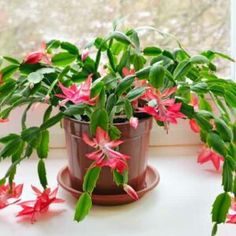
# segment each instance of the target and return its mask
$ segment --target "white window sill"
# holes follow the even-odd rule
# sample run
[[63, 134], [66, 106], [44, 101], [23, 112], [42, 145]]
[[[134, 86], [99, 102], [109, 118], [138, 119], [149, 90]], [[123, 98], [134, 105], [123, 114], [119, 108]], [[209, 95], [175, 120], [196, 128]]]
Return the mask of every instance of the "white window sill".
[[[54, 205], [51, 209], [65, 209], [65, 211], [59, 215], [52, 213], [46, 215], [33, 225], [26, 223], [16, 223], [17, 219], [15, 216], [20, 207], [13, 206], [0, 211], [0, 220], [1, 235], [10, 236], [17, 235], [22, 232], [26, 236], [44, 235], [46, 234], [52, 236], [67, 235], [69, 231], [71, 236], [78, 235], [91, 236], [95, 235], [100, 236], [112, 235], [113, 236], [128, 236], [132, 235], [139, 236], [154, 236], [158, 235], [163, 236], [206, 236], [210, 235], [211, 229], [210, 213], [211, 209], [211, 205], [216, 195], [221, 192], [221, 174], [212, 171], [211, 165], [199, 166], [196, 162], [196, 154], [199, 147], [168, 147], [150, 148], [150, 164], [154, 166], [159, 170], [161, 178], [160, 184], [153, 191], [149, 193], [137, 202], [128, 205], [113, 207], [108, 207], [94, 206], [89, 216], [80, 224], [73, 222], [73, 212], [75, 200], [71, 195], [60, 189], [58, 196], [65, 199], [67, 203], [58, 206]], [[36, 171], [36, 159], [26, 161], [20, 165], [17, 175], [17, 183], [23, 182], [25, 186], [25, 190], [22, 198], [25, 200], [32, 199], [33, 195], [30, 189], [31, 184], [39, 186]], [[64, 149], [52, 149], [47, 164], [49, 184], [52, 188], [57, 185], [56, 179], [57, 171], [67, 163], [66, 157], [66, 153]], [[232, 236], [236, 235], [236, 227], [228, 224], [219, 226], [219, 236]], [[1, 174], [6, 168], [9, 163], [5, 162], [0, 165]], [[55, 217], [50, 217], [50, 215], [55, 215]]]

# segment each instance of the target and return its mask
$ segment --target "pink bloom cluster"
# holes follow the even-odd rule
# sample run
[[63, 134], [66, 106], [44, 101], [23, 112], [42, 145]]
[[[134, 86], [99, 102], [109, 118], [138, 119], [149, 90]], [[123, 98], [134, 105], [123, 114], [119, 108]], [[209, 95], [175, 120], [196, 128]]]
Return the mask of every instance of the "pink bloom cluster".
[[[176, 92], [176, 87], [168, 89], [162, 92], [156, 89], [151, 87], [147, 82], [146, 80], [140, 80], [136, 77], [135, 80], [134, 84], [135, 88], [141, 87], [145, 87], [146, 85], [146, 92], [139, 98], [146, 101], [149, 104], [143, 107], [138, 107], [138, 101], [139, 97], [137, 100], [133, 101], [133, 106], [140, 111], [149, 114], [155, 118], [156, 120], [161, 121], [163, 122], [167, 131], [168, 131], [168, 124], [171, 123], [177, 124], [177, 118], [185, 118], [185, 115], [180, 112], [181, 107], [182, 103], [176, 103], [174, 99], [168, 97], [172, 95], [172, 94]], [[124, 67], [122, 71], [123, 76], [135, 75], [135, 70]], [[130, 124], [132, 124], [132, 121], [130, 121]]]
[[100, 167], [107, 166], [114, 170], [114, 169], [121, 173], [127, 168], [127, 164], [126, 162], [130, 157], [117, 151], [113, 150], [113, 148], [117, 147], [124, 142], [120, 140], [110, 140], [108, 133], [104, 130], [102, 128], [98, 127], [96, 131], [96, 133], [95, 138], [91, 139], [90, 139], [86, 133], [83, 133], [83, 139], [85, 143], [92, 147], [98, 149], [95, 151], [87, 154], [86, 156], [90, 159], [95, 161], [95, 165]]
[[[97, 149], [96, 151], [89, 153], [86, 156], [90, 159], [95, 161], [95, 165], [101, 167], [107, 166], [111, 168], [112, 170], [116, 170], [120, 173], [123, 173], [124, 170], [127, 169], [127, 164], [126, 162], [130, 157], [114, 150], [113, 149], [123, 143], [123, 141], [119, 140], [110, 140], [108, 133], [101, 128], [99, 126], [96, 131], [96, 133], [95, 138], [91, 139], [90, 139], [86, 133], [83, 134], [83, 139], [86, 144]], [[135, 190], [129, 185], [124, 183], [123, 187], [124, 191], [133, 199], [138, 201], [139, 198]]]
[[32, 188], [36, 195], [36, 199], [34, 200], [25, 201], [18, 204], [23, 208], [17, 215], [17, 217], [22, 216], [29, 216], [31, 220], [31, 224], [32, 223], [36, 221], [36, 216], [39, 214], [47, 212], [49, 210], [49, 206], [53, 203], [62, 203], [65, 201], [62, 199], [60, 199], [56, 197], [58, 191], [58, 187], [52, 191], [51, 190], [49, 187], [42, 192], [37, 188], [34, 186], [32, 186]]
[[[53, 203], [61, 203], [65, 201], [56, 197], [58, 189], [59, 188], [55, 188], [52, 192], [49, 187], [42, 192], [37, 188], [35, 186], [31, 186], [36, 195], [36, 199], [35, 200], [25, 201], [17, 204], [23, 208], [17, 215], [17, 217], [22, 216], [29, 216], [31, 220], [31, 224], [32, 223], [36, 220], [36, 216], [39, 214], [47, 212], [49, 210], [49, 206]], [[2, 209], [8, 206], [16, 203], [20, 201], [20, 197], [22, 193], [23, 188], [23, 184], [16, 185], [14, 182], [11, 187], [9, 184], [8, 184], [0, 186], [0, 209]]]
[[176, 124], [178, 118], [185, 118], [185, 115], [180, 111], [182, 104], [181, 102], [176, 103], [174, 98], [169, 98], [172, 94], [176, 92], [177, 87], [169, 88], [161, 92], [158, 90], [151, 87], [149, 87], [141, 98], [149, 103], [143, 107], [139, 108], [139, 111], [147, 113], [151, 115], [158, 121], [164, 122], [165, 128], [168, 132], [168, 124], [171, 123]]
[[63, 84], [59, 82], [59, 86], [62, 91], [63, 94], [58, 94], [54, 95], [56, 96], [63, 99], [60, 104], [63, 105], [64, 105], [69, 101], [70, 101], [75, 104], [84, 103], [90, 105], [95, 105], [95, 100], [97, 99], [96, 97], [92, 98], [90, 98], [92, 82], [92, 74], [90, 74], [86, 80], [87, 81], [82, 82], [78, 88], [76, 84], [71, 85], [69, 88], [63, 86]]

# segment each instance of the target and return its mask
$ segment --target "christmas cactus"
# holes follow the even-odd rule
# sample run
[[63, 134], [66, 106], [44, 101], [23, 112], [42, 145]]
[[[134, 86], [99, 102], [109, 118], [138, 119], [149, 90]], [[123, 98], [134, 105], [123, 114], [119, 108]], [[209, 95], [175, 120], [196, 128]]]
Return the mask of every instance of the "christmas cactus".
[[[235, 119], [236, 97], [236, 84], [231, 80], [223, 79], [218, 75], [215, 60], [219, 58], [230, 61], [234, 60], [224, 54], [210, 50], [201, 52], [197, 55], [191, 55], [178, 42], [178, 48], [171, 50], [164, 49], [156, 46], [142, 47], [139, 38], [139, 30], [131, 29], [124, 33], [115, 29], [105, 37], [97, 37], [82, 50], [72, 43], [56, 40], [43, 43], [41, 49], [26, 55], [22, 61], [6, 56], [2, 57], [2, 64], [0, 72], [0, 122], [11, 122], [9, 116], [12, 110], [25, 104], [25, 109], [21, 120], [22, 130], [19, 134], [11, 133], [0, 139], [2, 146], [0, 153], [1, 160], [9, 159], [12, 163], [0, 181], [1, 188], [8, 188], [9, 196], [11, 191], [15, 188], [14, 178], [18, 164], [30, 157], [35, 149], [38, 156], [38, 174], [41, 185], [46, 191], [48, 186], [46, 175], [45, 160], [48, 156], [49, 144], [49, 128], [61, 121], [65, 117], [71, 117], [75, 119], [90, 122], [90, 133], [83, 133], [83, 141], [95, 149], [92, 153], [87, 153], [86, 157], [94, 161], [84, 177], [83, 192], [77, 203], [74, 218], [77, 222], [83, 220], [88, 213], [92, 205], [91, 197], [101, 170], [105, 166], [109, 166], [113, 174], [115, 183], [123, 188], [133, 199], [137, 200], [138, 196], [133, 188], [127, 184], [128, 176], [128, 169], [127, 160], [131, 157], [119, 152], [119, 145], [123, 142], [120, 138], [120, 130], [115, 126], [116, 120], [129, 121], [134, 130], [138, 125], [139, 115], [143, 113], [151, 115], [158, 125], [163, 127], [168, 133], [169, 124], [176, 124], [179, 119], [188, 119], [190, 125], [194, 132], [198, 133], [204, 146], [198, 158], [199, 163], [212, 161], [217, 170], [221, 167], [219, 162], [223, 161], [222, 178], [222, 193], [217, 196], [212, 209], [213, 235], [217, 233], [217, 225], [225, 222], [236, 223], [235, 201], [236, 193], [236, 126]], [[40, 127], [28, 127], [26, 123], [28, 110], [37, 103], [43, 103], [48, 105], [43, 117]], [[55, 116], [51, 114], [54, 106], [58, 112]], [[33, 189], [41, 196], [41, 191]], [[27, 208], [23, 202], [20, 206]], [[46, 196], [51, 196], [49, 190]]]

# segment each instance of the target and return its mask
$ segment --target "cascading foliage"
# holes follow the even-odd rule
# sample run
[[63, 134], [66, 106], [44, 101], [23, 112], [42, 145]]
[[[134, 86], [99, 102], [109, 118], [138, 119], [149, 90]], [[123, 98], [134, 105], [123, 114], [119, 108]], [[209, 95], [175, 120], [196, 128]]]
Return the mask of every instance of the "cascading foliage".
[[[235, 119], [236, 97], [236, 85], [234, 81], [221, 78], [217, 73], [216, 59], [221, 58], [229, 61], [233, 61], [229, 56], [212, 50], [204, 51], [197, 55], [192, 56], [178, 43], [179, 48], [172, 50], [163, 49], [155, 45], [144, 48], [140, 45], [139, 30], [132, 29], [124, 33], [115, 28], [107, 37], [97, 37], [82, 51], [74, 44], [57, 40], [53, 40], [44, 45], [41, 50], [27, 55], [22, 62], [10, 57], [2, 57], [0, 73], [0, 122], [6, 122], [12, 110], [19, 106], [26, 105], [21, 121], [22, 130], [19, 134], [13, 133], [1, 138], [2, 147], [0, 153], [1, 160], [9, 159], [12, 163], [0, 181], [1, 186], [7, 181], [12, 185], [18, 164], [30, 157], [35, 149], [38, 156], [38, 174], [41, 185], [46, 189], [47, 183], [45, 161], [48, 155], [49, 145], [49, 128], [61, 121], [66, 116], [90, 122], [90, 136], [95, 136], [97, 132], [102, 132], [103, 138], [119, 146], [120, 131], [114, 126], [116, 119], [130, 120], [130, 125], [137, 125], [135, 118], [141, 112], [147, 113], [153, 116], [157, 124], [168, 130], [169, 123], [176, 123], [178, 119], [190, 119], [199, 129], [200, 138], [206, 147], [223, 157], [222, 188], [222, 193], [218, 195], [213, 205], [212, 212], [213, 231], [212, 236], [216, 234], [218, 224], [225, 222], [232, 201], [236, 196], [236, 126]], [[80, 221], [87, 215], [92, 205], [91, 196], [102, 167], [95, 158], [84, 179], [83, 189], [84, 193], [79, 199], [76, 207], [75, 220]], [[26, 123], [27, 113], [35, 103], [47, 103], [48, 107], [43, 116], [42, 123], [39, 127], [28, 127]], [[126, 158], [121, 158], [122, 163], [109, 164], [113, 172], [115, 182], [119, 185], [123, 185], [126, 192], [130, 191], [127, 180]], [[87, 135], [84, 140], [93, 147], [98, 148], [99, 140], [93, 144]], [[192, 96], [198, 97], [198, 102], [197, 110], [192, 103]], [[59, 108], [57, 115], [51, 115], [53, 107]], [[109, 153], [104, 153], [105, 158], [109, 157]]]

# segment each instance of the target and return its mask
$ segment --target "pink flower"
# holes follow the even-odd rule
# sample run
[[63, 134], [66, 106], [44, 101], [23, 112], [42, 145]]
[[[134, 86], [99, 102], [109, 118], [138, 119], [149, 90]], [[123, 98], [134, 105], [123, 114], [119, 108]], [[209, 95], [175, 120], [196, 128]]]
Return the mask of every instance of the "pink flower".
[[147, 101], [148, 103], [149, 104], [145, 106], [138, 109], [142, 112], [143, 112], [147, 113], [151, 115], [158, 121], [164, 122], [165, 128], [168, 132], [168, 124], [171, 123], [176, 124], [177, 122], [177, 118], [183, 118], [186, 116], [180, 112], [181, 107], [183, 103], [175, 103], [175, 99], [168, 97], [171, 95], [175, 92], [177, 88], [175, 87], [167, 89], [161, 93], [160, 91], [155, 89], [151, 87], [149, 87], [145, 93], [145, 94], [140, 98]]
[[213, 164], [216, 170], [219, 170], [220, 166], [220, 162], [224, 160], [224, 158], [211, 149], [205, 146], [203, 146], [202, 150], [198, 156], [198, 158], [197, 162], [201, 164], [203, 164], [209, 161], [211, 161]]
[[25, 58], [24, 61], [25, 64], [36, 64], [40, 62], [41, 61], [42, 61], [47, 64], [51, 64], [51, 58], [50, 53], [49, 55], [46, 51], [46, 44], [47, 43], [43, 42], [42, 41], [41, 48], [40, 50], [29, 53]]
[[227, 217], [228, 221], [225, 222], [227, 223], [236, 224], [236, 214], [228, 214]]
[[87, 60], [86, 59], [89, 55], [89, 50], [88, 49], [84, 49], [82, 52], [81, 56], [81, 60], [83, 61]]
[[19, 201], [21, 199], [19, 199], [22, 193], [23, 185], [24, 184], [15, 185], [15, 183], [13, 183], [11, 188], [9, 184], [4, 185], [0, 186], [0, 209], [2, 209]]
[[137, 128], [139, 123], [138, 118], [134, 117], [131, 117], [129, 121], [131, 128], [132, 126], [135, 130]]
[[200, 132], [200, 128], [196, 121], [194, 119], [190, 119], [189, 122], [190, 127], [195, 133], [199, 133]]
[[0, 118], [0, 123], [5, 123], [9, 121], [8, 117], [7, 119]]
[[96, 97], [91, 99], [90, 97], [92, 82], [92, 76], [91, 73], [88, 77], [78, 88], [76, 84], [71, 85], [69, 88], [63, 86], [63, 84], [59, 82], [59, 86], [63, 93], [64, 94], [58, 94], [54, 95], [65, 100], [61, 101], [61, 104], [65, 105], [66, 103], [66, 102], [70, 101], [75, 104], [83, 103], [91, 105], [95, 105], [95, 103]]
[[101, 128], [97, 127], [95, 138], [91, 139], [90, 139], [86, 133], [83, 133], [83, 139], [86, 144], [97, 149], [96, 151], [86, 154], [86, 156], [90, 159], [95, 161], [95, 165], [98, 166], [102, 167], [104, 166], [108, 166], [112, 169], [116, 169], [119, 173], [122, 173], [127, 167], [127, 165], [126, 160], [129, 159], [129, 156], [113, 150], [112, 148], [114, 148], [118, 146], [124, 142], [120, 140], [113, 140], [111, 141], [108, 135], [108, 133]]
[[123, 76], [125, 77], [130, 75], [134, 75], [135, 73], [135, 69], [128, 69], [127, 67], [123, 67], [122, 72]]
[[126, 184], [124, 184], [123, 187], [124, 190], [132, 199], [137, 200], [139, 199], [137, 192], [130, 186]]
[[32, 200], [19, 203], [18, 205], [19, 205], [23, 208], [17, 215], [17, 217], [22, 216], [29, 216], [31, 220], [31, 222], [32, 224], [35, 220], [36, 222], [36, 217], [39, 213], [40, 214], [47, 212], [49, 210], [49, 206], [53, 203], [62, 203], [65, 201], [62, 199], [56, 198], [57, 193], [58, 191], [58, 187], [52, 191], [51, 190], [50, 188], [45, 189], [42, 193], [37, 187], [31, 186], [36, 195], [36, 200]]

